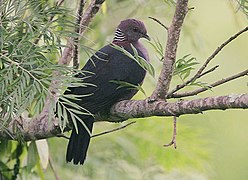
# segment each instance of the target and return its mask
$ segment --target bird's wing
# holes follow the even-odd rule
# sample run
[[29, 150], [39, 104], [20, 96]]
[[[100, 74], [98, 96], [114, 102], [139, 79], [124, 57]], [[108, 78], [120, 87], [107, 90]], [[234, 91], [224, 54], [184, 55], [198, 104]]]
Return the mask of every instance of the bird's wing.
[[[127, 56], [122, 52], [114, 48], [110, 45], [108, 45], [99, 50], [85, 65], [82, 70], [90, 72], [91, 73], [81, 74], [77, 76], [80, 78], [85, 78], [84, 82], [96, 85], [95, 86], [81, 87], [73, 87], [69, 88], [69, 93], [74, 94], [92, 94], [92, 95], [82, 98], [78, 103], [93, 113], [96, 113], [103, 110], [108, 108], [118, 101], [125, 99], [129, 99], [138, 91], [130, 88], [132, 87], [125, 87], [119, 88], [120, 85], [110, 81], [122, 81], [130, 83], [136, 85], [141, 84], [143, 80], [146, 72], [132, 59]], [[125, 48], [132, 54], [131, 46], [130, 48]], [[140, 56], [144, 55], [138, 51]]]

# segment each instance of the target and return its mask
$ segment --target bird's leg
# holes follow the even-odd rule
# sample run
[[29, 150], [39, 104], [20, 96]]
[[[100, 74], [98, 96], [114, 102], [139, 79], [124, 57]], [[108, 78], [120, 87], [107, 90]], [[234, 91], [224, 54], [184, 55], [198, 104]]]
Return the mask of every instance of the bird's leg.
[[177, 133], [176, 128], [177, 117], [175, 115], [173, 118], [173, 136], [171, 142], [162, 146], [167, 147], [168, 147], [172, 145], [173, 145], [175, 149], [177, 148], [176, 143], [176, 137]]

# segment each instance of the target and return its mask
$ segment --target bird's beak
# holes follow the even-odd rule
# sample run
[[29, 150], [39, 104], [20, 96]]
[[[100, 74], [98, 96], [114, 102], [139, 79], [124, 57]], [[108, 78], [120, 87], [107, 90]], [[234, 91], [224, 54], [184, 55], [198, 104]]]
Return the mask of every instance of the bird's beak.
[[150, 41], [151, 39], [147, 34], [143, 34], [143, 38], [144, 38]]

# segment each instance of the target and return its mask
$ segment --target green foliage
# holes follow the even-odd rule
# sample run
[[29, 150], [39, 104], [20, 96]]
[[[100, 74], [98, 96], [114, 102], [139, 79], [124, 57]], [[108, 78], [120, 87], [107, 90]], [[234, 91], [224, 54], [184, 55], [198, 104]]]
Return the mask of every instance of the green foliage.
[[248, 18], [248, 0], [236, 0], [239, 6], [238, 9], [242, 10], [242, 11]]
[[[28, 110], [28, 116], [32, 117], [40, 113], [43, 108], [47, 96], [53, 96], [50, 91], [49, 88], [53, 80], [53, 72], [57, 71], [61, 74], [56, 78], [57, 83], [70, 86], [81, 85], [87, 86], [78, 80], [73, 76], [79, 72], [67, 67], [57, 65], [57, 60], [60, 55], [61, 50], [64, 46], [61, 42], [66, 38], [77, 35], [73, 32], [75, 25], [70, 19], [70, 14], [68, 10], [62, 7], [51, 6], [43, 1], [21, 0], [5, 0], [0, 3], [1, 21], [0, 32], [1, 36], [0, 43], [0, 120], [2, 123], [1, 128], [8, 123], [9, 120], [19, 116]], [[63, 121], [60, 128], [63, 130], [67, 121]], [[53, 102], [51, 109], [56, 106]], [[63, 87], [57, 90], [63, 90]], [[62, 118], [61, 114], [58, 116]]]
[[176, 5], [176, 1], [174, 0], [164, 0], [165, 3], [169, 5], [174, 5], [175, 6]]
[[154, 38], [153, 40], [154, 42], [149, 41], [149, 43], [153, 48], [157, 54], [160, 61], [162, 61], [164, 58], [164, 48], [159, 39], [157, 37], [156, 41]]
[[183, 82], [186, 78], [188, 78], [192, 70], [195, 69], [194, 66], [200, 63], [196, 62], [196, 58], [194, 57], [189, 57], [192, 55], [188, 54], [184, 56], [176, 61], [175, 67], [173, 75], [178, 75]]
[[[33, 113], [36, 114], [40, 112], [44, 104], [45, 98], [48, 92], [48, 88], [52, 80], [51, 72], [59, 67], [52, 62], [56, 60], [49, 59], [46, 54], [58, 54], [59, 47], [57, 43], [58, 36], [51, 32], [51, 28], [56, 28], [54, 24], [59, 22], [54, 19], [55, 23], [48, 22], [51, 16], [62, 14], [57, 9], [46, 7], [48, 8], [40, 8], [43, 6], [41, 2], [37, 1], [23, 1], [5, 0], [1, 2], [0, 8], [0, 12], [2, 12], [0, 31], [1, 35], [0, 50], [0, 60], [1, 64], [0, 75], [0, 103], [1, 111], [0, 118], [7, 120], [22, 113], [33, 105]], [[38, 45], [38, 39], [43, 39]]]
[[[175, 77], [177, 74], [182, 81], [183, 83], [191, 74], [192, 70], [196, 69], [195, 68], [195, 65], [199, 64], [196, 59], [195, 57], [191, 57], [191, 54], [188, 54], [184, 56], [176, 61], [175, 68], [173, 74]], [[195, 86], [203, 88], [208, 88], [206, 89], [211, 90], [211, 86], [208, 85], [208, 83], [204, 82], [197, 80], [199, 81], [194, 81], [190, 82], [187, 86]]]
[[[73, 77], [80, 72], [72, 68], [57, 65], [58, 58], [61, 56], [62, 48], [66, 47], [63, 43], [67, 38], [77, 36], [74, 32], [75, 27], [75, 23], [71, 20], [73, 16], [68, 9], [61, 7], [55, 6], [52, 0], [50, 2], [41, 0], [36, 1], [30, 0], [2, 0], [0, 4], [0, 129], [4, 130], [10, 121], [18, 116], [33, 117], [37, 115], [42, 111], [46, 99], [55, 96], [51, 93], [49, 88], [53, 81], [60, 85], [56, 91], [61, 94], [67, 86], [76, 86], [80, 85], [85, 87], [89, 85]], [[39, 152], [34, 141], [29, 144], [30, 145], [11, 142], [0, 141], [0, 149], [2, 156], [7, 158], [0, 158], [0, 175], [7, 179], [15, 178], [26, 174], [33, 173], [39, 175], [42, 179], [43, 173], [40, 162]], [[78, 97], [61, 96], [58, 107], [64, 107], [58, 114], [61, 130], [63, 130], [68, 121], [63, 112], [69, 111], [73, 119], [75, 113], [81, 112], [82, 108], [78, 109], [78, 105], [72, 102]], [[50, 102], [49, 117], [51, 117], [56, 106], [55, 102]], [[15, 136], [18, 136], [18, 129], [14, 125]], [[25, 158], [28, 164], [23, 163]], [[67, 108], [68, 103], [72, 108]], [[56, 71], [58, 75], [54, 76]]]
[[109, 82], [112, 82], [119, 85], [117, 88], [117, 89], [121, 88], [126, 87], [130, 89], [136, 89], [138, 91], [142, 92], [145, 96], [146, 98], [147, 96], [144, 89], [142, 88], [140, 84], [136, 85], [126, 82], [122, 81], [118, 81], [113, 80]]
[[91, 135], [91, 132], [82, 120], [78, 115], [89, 115], [93, 116], [88, 110], [80, 106], [74, 102], [72, 101], [78, 100], [79, 97], [84, 97], [89, 96], [92, 94], [86, 95], [75, 95], [68, 94], [60, 96], [60, 97], [57, 104], [57, 113], [59, 120], [59, 125], [62, 133], [68, 123], [68, 119], [71, 119], [73, 124], [75, 128], [77, 133], [78, 133], [77, 121], [78, 121], [83, 125], [90, 135]]
[[7, 180], [12, 179], [16, 179], [21, 177], [25, 179], [27, 179], [33, 175], [39, 175], [40, 179], [44, 179], [44, 176], [42, 168], [47, 168], [49, 155], [48, 150], [48, 148], [46, 140], [34, 141], [27, 143], [14, 142], [14, 141], [1, 140], [0, 143], [0, 178], [3, 177]]

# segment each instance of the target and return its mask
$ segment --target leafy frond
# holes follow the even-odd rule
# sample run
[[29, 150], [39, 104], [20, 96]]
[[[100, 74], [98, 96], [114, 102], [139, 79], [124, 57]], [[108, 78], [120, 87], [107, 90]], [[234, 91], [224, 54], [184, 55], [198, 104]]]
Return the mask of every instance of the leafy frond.
[[236, 0], [238, 4], [238, 9], [241, 10], [248, 18], [248, 0]]
[[[73, 16], [68, 9], [52, 5], [44, 1], [22, 0], [3, 0], [0, 4], [0, 77], [0, 118], [1, 124], [6, 124], [9, 120], [21, 115], [24, 112], [28, 112], [28, 115], [32, 117], [40, 113], [44, 106], [47, 95], [53, 96], [49, 90], [49, 88], [53, 80], [53, 72], [56, 71], [60, 73], [60, 76], [55, 78], [58, 84], [64, 84], [73, 85], [82, 83], [72, 77], [79, 72], [71, 68], [57, 65], [57, 60], [60, 56], [61, 50], [65, 46], [62, 42], [69, 37], [78, 36], [74, 33], [75, 23], [71, 20]], [[63, 86], [57, 91], [63, 91]]]
[[127, 87], [129, 89], [136, 89], [138, 91], [142, 92], [145, 96], [146, 98], [147, 96], [145, 90], [142, 88], [140, 84], [136, 85], [123, 81], [121, 81], [111, 80], [110, 82], [120, 85], [116, 88], [119, 89], [120, 88]]
[[188, 54], [184, 56], [176, 61], [175, 68], [173, 74], [174, 76], [177, 75], [182, 79], [183, 82], [186, 78], [188, 78], [192, 70], [195, 69], [195, 65], [199, 64], [200, 63], [196, 62], [196, 58], [194, 57], [189, 57], [192, 55]]
[[164, 58], [164, 48], [162, 44], [159, 39], [158, 37], [157, 39], [153, 39], [154, 42], [150, 42], [149, 40], [149, 43], [154, 49], [157, 54], [160, 61], [162, 61]]

